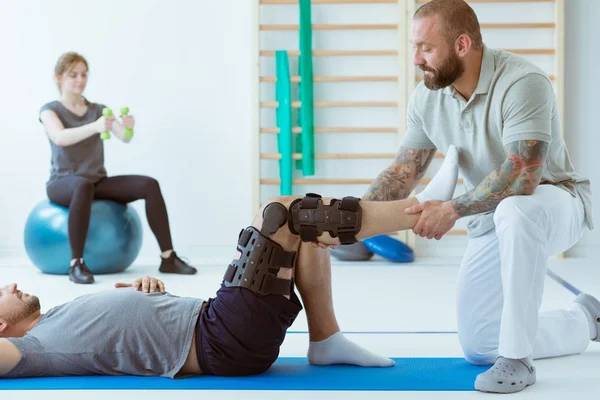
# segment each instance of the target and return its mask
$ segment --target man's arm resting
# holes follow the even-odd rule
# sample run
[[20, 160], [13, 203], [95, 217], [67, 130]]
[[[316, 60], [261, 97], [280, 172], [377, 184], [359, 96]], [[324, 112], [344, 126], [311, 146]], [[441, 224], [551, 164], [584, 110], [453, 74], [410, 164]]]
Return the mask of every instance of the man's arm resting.
[[0, 377], [1, 377], [9, 372], [18, 364], [21, 359], [21, 353], [15, 345], [6, 339], [2, 338], [0, 340]]
[[534, 140], [524, 140], [510, 143], [505, 146], [507, 157], [503, 164], [489, 175], [478, 185], [472, 190], [453, 200], [452, 205], [457, 215], [463, 217], [494, 210], [503, 199], [516, 195], [531, 195], [540, 182], [545, 159], [548, 152], [548, 143]]
[[398, 200], [407, 198], [417, 185], [426, 172], [436, 152], [436, 149], [421, 149], [401, 147], [396, 157], [390, 166], [380, 173], [371, 185], [363, 197], [363, 200], [378, 201], [385, 201]]

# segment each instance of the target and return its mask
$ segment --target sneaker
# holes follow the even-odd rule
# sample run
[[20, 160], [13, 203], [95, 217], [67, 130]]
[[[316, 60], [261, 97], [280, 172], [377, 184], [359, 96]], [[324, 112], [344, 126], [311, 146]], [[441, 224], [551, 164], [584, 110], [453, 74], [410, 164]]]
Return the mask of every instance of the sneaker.
[[69, 279], [73, 282], [79, 284], [89, 284], [94, 282], [94, 278], [92, 273], [85, 263], [83, 259], [81, 258], [77, 260], [73, 266], [70, 266], [69, 273]]
[[191, 275], [196, 273], [197, 269], [191, 266], [180, 258], [175, 254], [174, 250], [168, 258], [162, 258], [161, 264], [158, 270], [162, 273], [187, 274]]

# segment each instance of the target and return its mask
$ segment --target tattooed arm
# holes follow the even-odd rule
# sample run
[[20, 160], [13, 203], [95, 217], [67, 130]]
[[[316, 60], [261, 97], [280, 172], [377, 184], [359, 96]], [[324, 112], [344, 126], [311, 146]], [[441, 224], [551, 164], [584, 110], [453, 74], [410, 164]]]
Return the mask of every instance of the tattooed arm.
[[541, 180], [543, 166], [548, 150], [548, 143], [534, 140], [524, 140], [510, 143], [504, 147], [508, 156], [503, 164], [489, 175], [478, 185], [472, 190], [453, 200], [452, 205], [458, 216], [462, 217], [494, 210], [503, 199], [515, 195], [531, 195]]
[[390, 166], [380, 173], [371, 185], [363, 197], [363, 200], [380, 201], [398, 200], [407, 198], [417, 185], [420, 180], [424, 175], [432, 160], [437, 149], [420, 149], [401, 147], [396, 157]]
[[413, 228], [413, 232], [421, 237], [434, 238], [438, 240], [450, 230], [458, 219], [467, 216], [494, 210], [503, 199], [516, 195], [531, 195], [541, 180], [543, 164], [548, 150], [548, 142], [533, 140], [522, 140], [508, 143], [505, 147], [507, 155], [506, 159], [501, 166], [490, 174], [478, 185], [474, 189], [455, 199], [446, 202], [438, 201], [432, 201], [412, 206], [406, 210], [407, 214], [422, 213], [417, 223]]
[[407, 214], [421, 213], [419, 220], [413, 229], [414, 233], [423, 237], [439, 239], [453, 227], [457, 220], [463, 217], [495, 210], [499, 203], [506, 198], [516, 195], [531, 195], [540, 181], [552, 134], [552, 124], [557, 114], [554, 97], [554, 90], [549, 79], [542, 74], [532, 73], [524, 76], [512, 84], [503, 97], [501, 107], [503, 125], [500, 139], [504, 140], [506, 157], [501, 166], [491, 173], [471, 191], [450, 201], [432, 201], [410, 207], [406, 210]]

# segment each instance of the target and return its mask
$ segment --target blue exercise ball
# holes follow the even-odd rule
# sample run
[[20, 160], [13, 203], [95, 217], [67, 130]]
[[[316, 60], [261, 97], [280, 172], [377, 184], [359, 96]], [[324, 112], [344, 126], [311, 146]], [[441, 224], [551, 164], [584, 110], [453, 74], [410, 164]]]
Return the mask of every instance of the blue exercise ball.
[[[122, 272], [131, 265], [138, 255], [142, 244], [143, 233], [140, 217], [133, 207], [112, 201], [106, 200], [95, 200], [92, 205], [90, 223], [85, 245], [83, 258], [93, 274], [102, 274]], [[29, 215], [25, 225], [24, 236], [25, 248], [28, 256], [35, 266], [45, 273], [66, 275], [69, 271], [71, 256], [68, 234], [68, 208], [53, 203], [48, 200], [44, 200], [36, 205]]]

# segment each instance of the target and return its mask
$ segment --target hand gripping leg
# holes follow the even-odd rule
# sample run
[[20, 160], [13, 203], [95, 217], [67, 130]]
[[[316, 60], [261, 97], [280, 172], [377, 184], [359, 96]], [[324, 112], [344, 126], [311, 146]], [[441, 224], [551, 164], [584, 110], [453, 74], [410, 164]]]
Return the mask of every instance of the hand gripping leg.
[[337, 199], [333, 199], [329, 205], [324, 205], [320, 195], [312, 193], [308, 193], [304, 198], [295, 200], [290, 206], [288, 226], [293, 234], [300, 235], [302, 241], [307, 242], [316, 242], [318, 237], [325, 231], [329, 232], [332, 237], [339, 237], [341, 244], [352, 244], [358, 240], [354, 237], [361, 229], [362, 210], [359, 204], [360, 199], [353, 197], [345, 197], [341, 200]]

